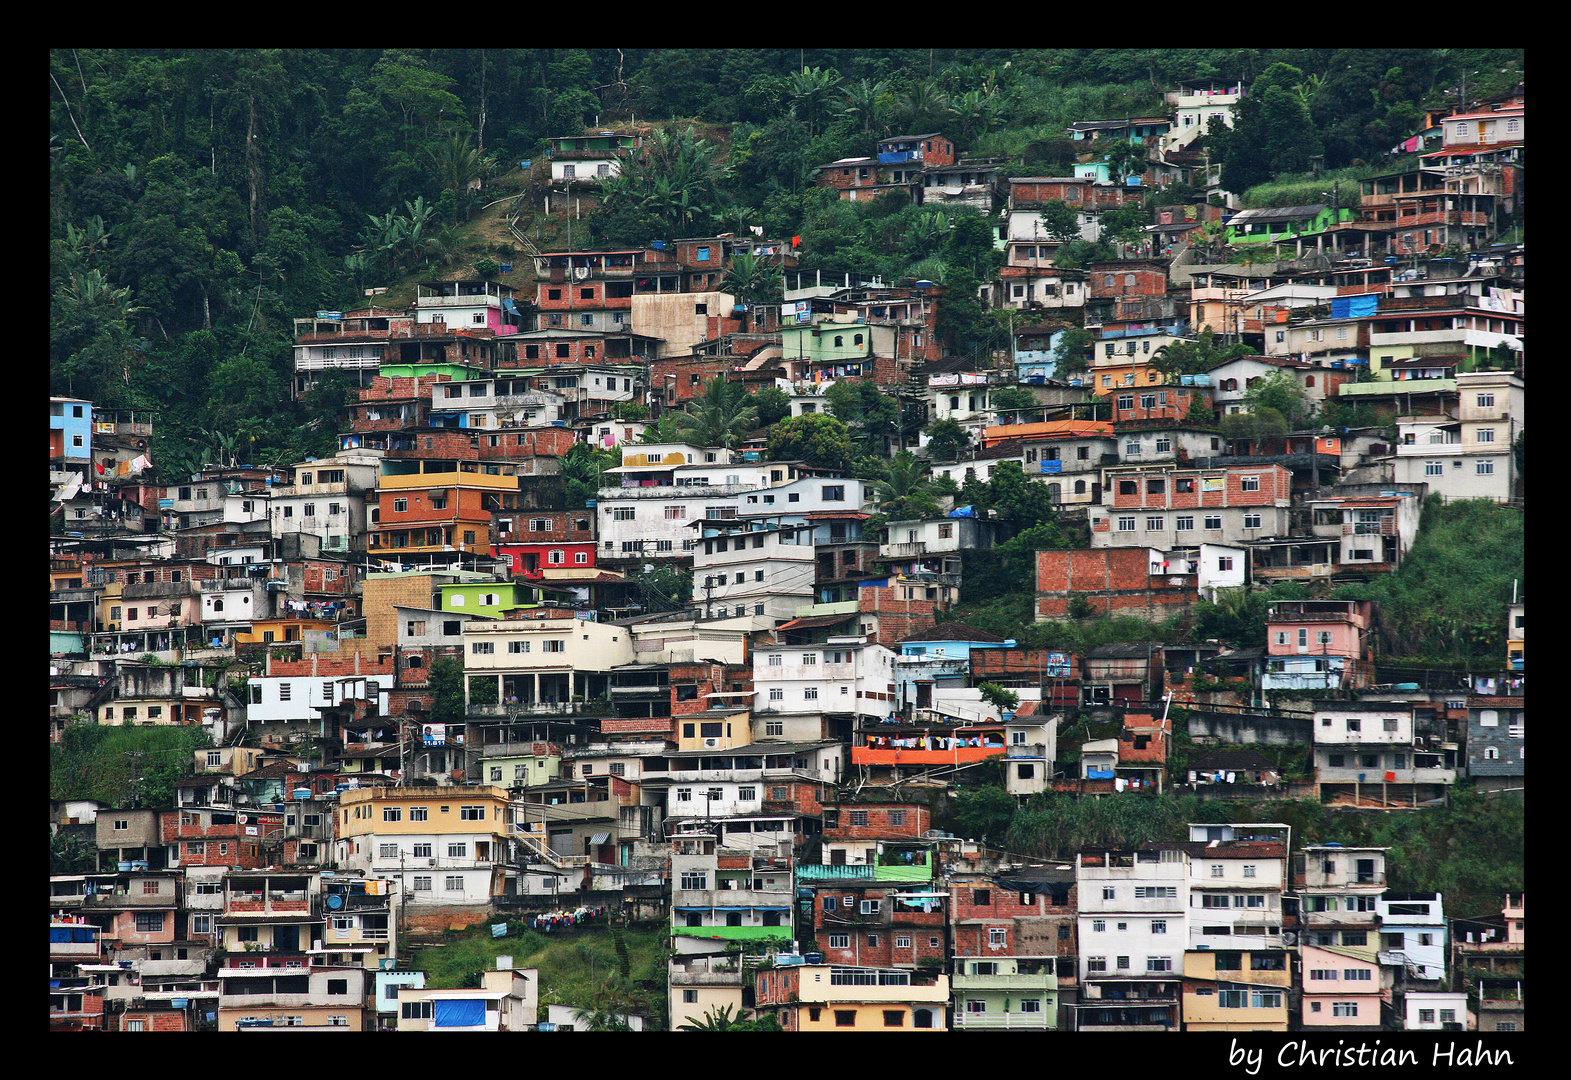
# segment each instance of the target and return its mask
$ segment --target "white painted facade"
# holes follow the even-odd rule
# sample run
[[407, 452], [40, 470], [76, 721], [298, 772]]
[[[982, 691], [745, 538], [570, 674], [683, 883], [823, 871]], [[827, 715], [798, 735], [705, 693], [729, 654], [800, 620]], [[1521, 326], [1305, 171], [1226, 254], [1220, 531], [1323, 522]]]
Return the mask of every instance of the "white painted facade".
[[892, 709], [895, 686], [894, 653], [883, 645], [862, 643], [860, 639], [831, 639], [828, 644], [803, 646], [781, 645], [761, 647], [754, 651], [753, 668], [755, 690], [754, 709], [788, 713], [853, 713], [881, 718]]

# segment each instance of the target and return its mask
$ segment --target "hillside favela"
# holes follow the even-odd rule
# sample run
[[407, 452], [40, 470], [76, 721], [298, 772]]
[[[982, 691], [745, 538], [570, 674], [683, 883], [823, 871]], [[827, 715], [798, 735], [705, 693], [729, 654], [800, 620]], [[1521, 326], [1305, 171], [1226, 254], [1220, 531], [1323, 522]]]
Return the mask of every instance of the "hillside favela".
[[49, 1031], [565, 1032], [1224, 1033], [1212, 1064], [1301, 1063], [1380, 1063], [1425, 1032], [1440, 1065], [1508, 1064], [1525, 1025], [1525, 50], [1513, 48], [836, 49], [50, 49]]

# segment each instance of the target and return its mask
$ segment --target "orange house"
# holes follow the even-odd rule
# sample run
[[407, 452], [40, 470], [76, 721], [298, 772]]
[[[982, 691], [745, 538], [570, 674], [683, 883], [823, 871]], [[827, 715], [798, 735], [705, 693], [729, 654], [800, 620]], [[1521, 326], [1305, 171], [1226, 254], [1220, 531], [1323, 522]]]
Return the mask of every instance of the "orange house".
[[368, 552], [374, 556], [428, 553], [461, 550], [488, 555], [492, 544], [492, 511], [501, 507], [501, 496], [519, 491], [513, 464], [483, 464], [472, 461], [401, 460], [384, 462], [384, 473], [378, 483], [376, 519], [368, 531]]

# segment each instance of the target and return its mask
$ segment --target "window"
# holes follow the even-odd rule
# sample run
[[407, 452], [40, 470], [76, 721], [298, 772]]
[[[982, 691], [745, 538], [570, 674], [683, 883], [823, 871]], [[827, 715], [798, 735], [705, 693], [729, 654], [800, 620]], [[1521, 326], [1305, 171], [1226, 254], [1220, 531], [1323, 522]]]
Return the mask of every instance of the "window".
[[1105, 900], [1112, 900], [1116, 898], [1116, 888], [1109, 886], [1104, 886], [1102, 890], [1102, 898]]
[[419, 892], [428, 892], [433, 890], [433, 878], [430, 876], [422, 876], [416, 875], [413, 880], [413, 890]]
[[446, 891], [455, 892], [463, 892], [463, 877], [460, 875], [447, 875], [444, 880], [444, 887]]
[[400, 855], [397, 843], [387, 843], [385, 844], [380, 844], [378, 850], [378, 857], [382, 859], [396, 859]]
[[1256, 513], [1244, 515], [1243, 526], [1246, 529], [1260, 529], [1262, 526], [1262, 515]]
[[1087, 957], [1087, 972], [1106, 972], [1107, 968], [1107, 961], [1105, 957]]
[[849, 948], [850, 943], [849, 934], [829, 934], [829, 948], [836, 949], [842, 949]]
[[1207, 515], [1203, 521], [1203, 529], [1210, 531], [1220, 531], [1222, 528], [1222, 519], [1220, 515]]
[[1106, 920], [1097, 919], [1092, 921], [1091, 928], [1093, 933], [1101, 933], [1106, 931]]
[[478, 820], [482, 821], [486, 820], [485, 807], [481, 805], [467, 805], [460, 807], [460, 820]]
[[428, 843], [417, 843], [413, 845], [412, 856], [417, 859], [424, 858], [428, 859], [432, 857], [433, 844]]
[[1260, 481], [1259, 476], [1245, 476], [1240, 478], [1240, 487], [1242, 491], [1260, 491]]
[[1136, 519], [1132, 516], [1117, 518], [1117, 531], [1124, 532], [1131, 532], [1135, 531], [1135, 523]]
[[1495, 437], [1494, 429], [1490, 428], [1479, 428], [1476, 433], [1476, 441], [1480, 443], [1486, 443], [1493, 442]]
[[138, 912], [135, 916], [135, 929], [139, 932], [163, 932], [165, 915], [161, 912], [146, 913]]
[[422, 822], [429, 820], [429, 809], [425, 806], [413, 806], [409, 808], [409, 819], [412, 823], [417, 821]]
[[1356, 1017], [1359, 1013], [1358, 1002], [1333, 1002], [1332, 1015], [1338, 1017]]
[[1151, 925], [1151, 934], [1167, 934], [1167, 920], [1163, 919], [1161, 920], [1152, 920]]
[[1148, 957], [1146, 970], [1150, 972], [1172, 971], [1172, 958], [1163, 956], [1165, 957]]
[[1494, 462], [1491, 460], [1482, 460], [1475, 463], [1475, 471], [1476, 475], [1492, 475], [1494, 471]]
[[403, 812], [401, 807], [384, 807], [382, 815], [384, 822], [396, 822], [401, 821]]

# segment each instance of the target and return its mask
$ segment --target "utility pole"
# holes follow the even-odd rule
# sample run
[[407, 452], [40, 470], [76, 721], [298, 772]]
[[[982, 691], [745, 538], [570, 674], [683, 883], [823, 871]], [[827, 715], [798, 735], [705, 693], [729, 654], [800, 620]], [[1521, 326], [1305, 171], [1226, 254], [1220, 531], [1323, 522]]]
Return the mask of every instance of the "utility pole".
[[139, 787], [142, 780], [140, 763], [140, 759], [145, 751], [138, 750], [126, 751], [126, 756], [130, 759], [133, 775], [131, 779], [131, 805], [133, 809], [139, 807]]

